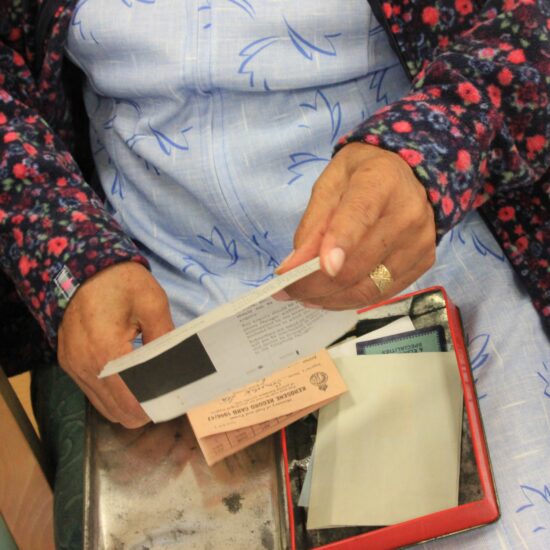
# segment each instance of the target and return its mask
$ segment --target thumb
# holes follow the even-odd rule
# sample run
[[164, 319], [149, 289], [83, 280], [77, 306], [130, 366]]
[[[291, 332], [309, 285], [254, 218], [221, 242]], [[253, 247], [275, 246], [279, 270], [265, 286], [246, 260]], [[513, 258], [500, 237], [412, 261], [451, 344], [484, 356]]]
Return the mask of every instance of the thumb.
[[319, 255], [319, 251], [323, 238], [324, 232], [318, 228], [311, 233], [308, 239], [291, 252], [293, 253], [286, 257], [275, 271], [276, 274], [280, 275], [289, 271], [298, 266], [303, 264]]
[[344, 172], [340, 163], [330, 163], [314, 185], [309, 202], [295, 233], [294, 242], [294, 250], [280, 265], [276, 272], [280, 274], [290, 270], [319, 255], [320, 248], [334, 211], [338, 205], [345, 179]]
[[140, 316], [139, 322], [142, 334], [143, 343], [146, 344], [155, 339], [169, 332], [174, 329], [174, 324], [170, 312], [167, 300], [163, 300], [163, 304], [156, 308], [152, 308]]
[[358, 246], [368, 236], [379, 221], [390, 196], [389, 190], [392, 189], [388, 181], [382, 184], [376, 174], [375, 166], [368, 166], [352, 175], [345, 191], [341, 196], [339, 203], [327, 225], [320, 247], [319, 253], [324, 272], [333, 277], [337, 275], [344, 263], [356, 250]]

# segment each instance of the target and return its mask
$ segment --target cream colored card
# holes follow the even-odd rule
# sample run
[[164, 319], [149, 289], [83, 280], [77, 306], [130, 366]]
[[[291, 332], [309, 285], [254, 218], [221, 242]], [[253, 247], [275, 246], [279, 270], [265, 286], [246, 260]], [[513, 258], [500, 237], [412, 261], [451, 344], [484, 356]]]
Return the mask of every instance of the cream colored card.
[[335, 359], [336, 364], [350, 391], [321, 410], [314, 453], [315, 466], [313, 470], [307, 529], [355, 525], [389, 525], [458, 505], [459, 480], [463, 393], [454, 351], [441, 353], [360, 356]]
[[217, 462], [247, 447], [285, 427], [334, 400], [338, 396], [334, 396], [328, 400], [318, 403], [305, 409], [258, 424], [240, 429], [212, 435], [197, 440], [208, 465], [212, 465]]
[[188, 413], [189, 420], [198, 439], [228, 431], [232, 431], [267, 422], [316, 405], [315, 410], [320, 402], [326, 402], [343, 393], [347, 388], [334, 363], [326, 351], [326, 349], [300, 360], [281, 370], [261, 380], [229, 393], [218, 399], [192, 409]]

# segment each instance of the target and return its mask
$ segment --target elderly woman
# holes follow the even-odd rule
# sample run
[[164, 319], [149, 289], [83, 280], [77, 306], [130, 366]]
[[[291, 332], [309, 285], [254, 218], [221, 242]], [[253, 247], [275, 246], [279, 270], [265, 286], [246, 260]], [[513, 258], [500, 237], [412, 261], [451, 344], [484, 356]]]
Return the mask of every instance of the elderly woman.
[[[36, 386], [38, 409], [49, 411], [59, 397], [55, 390], [40, 398], [41, 389], [65, 383], [52, 354], [22, 335], [44, 333], [60, 364], [105, 417], [133, 428], [149, 420], [119, 377], [96, 379], [105, 362], [130, 350], [138, 333], [145, 342], [272, 277], [275, 267], [283, 271], [319, 255], [324, 269], [290, 288], [287, 297], [313, 307], [351, 308], [372, 303], [405, 289], [433, 264], [437, 240], [477, 208], [513, 265], [547, 329], [550, 317], [548, 198], [549, 188], [548, 100], [550, 72], [549, 9], [547, 1], [456, 0], [372, 2], [213, 0], [190, 2], [143, 0], [34, 0], [5, 2], [0, 31], [0, 142], [2, 146], [0, 220], [2, 251], [1, 310], [13, 320], [1, 362], [9, 368], [21, 359], [51, 363], [37, 372]], [[75, 544], [79, 531], [66, 529], [59, 546]], [[60, 446], [64, 436], [55, 431], [55, 445]]]

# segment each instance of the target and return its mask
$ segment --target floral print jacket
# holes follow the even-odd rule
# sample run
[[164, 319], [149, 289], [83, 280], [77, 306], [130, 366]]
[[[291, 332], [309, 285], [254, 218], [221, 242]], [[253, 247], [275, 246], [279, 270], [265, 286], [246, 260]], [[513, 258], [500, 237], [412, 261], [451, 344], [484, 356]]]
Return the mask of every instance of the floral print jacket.
[[[546, 0], [389, 0], [371, 0], [372, 8], [384, 25], [413, 82], [409, 95], [383, 109], [342, 139], [340, 146], [351, 141], [364, 141], [396, 152], [407, 161], [426, 188], [434, 208], [439, 236], [447, 232], [471, 209], [479, 208], [527, 289], [547, 328], [550, 324], [550, 3]], [[108, 215], [74, 159], [76, 138], [73, 113], [74, 99], [67, 86], [64, 44], [75, 0], [2, 0], [0, 7], [0, 235], [0, 332], [2, 339], [0, 362], [11, 372], [39, 359], [41, 334], [55, 347], [57, 330], [67, 303], [77, 286], [103, 268], [127, 260], [145, 262], [134, 245]]]

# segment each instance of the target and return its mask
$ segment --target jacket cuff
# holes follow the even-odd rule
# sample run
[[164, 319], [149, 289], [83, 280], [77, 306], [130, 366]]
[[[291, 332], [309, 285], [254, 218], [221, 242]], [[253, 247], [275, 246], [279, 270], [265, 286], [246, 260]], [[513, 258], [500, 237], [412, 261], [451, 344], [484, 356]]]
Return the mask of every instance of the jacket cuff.
[[[43, 224], [30, 223], [28, 218], [21, 220], [21, 226], [17, 226], [17, 219], [12, 219], [15, 240], [8, 254], [2, 261], [6, 272], [10, 273], [18, 292], [40, 325], [53, 349], [57, 349], [57, 333], [67, 306], [71, 298], [81, 284], [105, 268], [127, 261], [136, 261], [148, 267], [147, 261], [140, 253], [131, 239], [124, 235], [116, 222], [106, 217], [98, 199], [94, 198], [95, 208], [88, 206], [85, 210], [77, 209], [65, 211], [61, 220], [44, 217]], [[44, 222], [50, 226], [45, 234]], [[29, 246], [29, 241], [33, 241], [39, 245]]]
[[413, 94], [380, 110], [340, 140], [335, 149], [335, 153], [347, 144], [354, 142], [370, 144], [395, 153], [405, 160], [426, 189], [428, 198], [434, 209], [438, 240], [464, 217], [466, 213], [487, 201], [495, 189], [485, 180], [488, 175], [486, 154], [488, 139], [485, 128], [481, 128], [473, 121], [465, 121], [464, 109], [456, 116], [439, 102], [434, 102], [428, 93]]
[[106, 268], [123, 262], [132, 261], [140, 263], [148, 268], [149, 266], [145, 258], [135, 251], [134, 246], [119, 242], [110, 250], [108, 255], [98, 255], [93, 264], [89, 263], [88, 256], [73, 257], [66, 263], [56, 263], [52, 271], [53, 278], [46, 289], [46, 298], [42, 313], [42, 327], [52, 348], [57, 350], [57, 334], [66, 308], [77, 289], [88, 279]]

